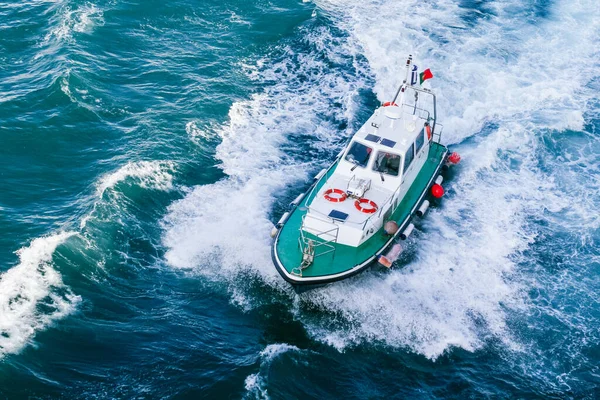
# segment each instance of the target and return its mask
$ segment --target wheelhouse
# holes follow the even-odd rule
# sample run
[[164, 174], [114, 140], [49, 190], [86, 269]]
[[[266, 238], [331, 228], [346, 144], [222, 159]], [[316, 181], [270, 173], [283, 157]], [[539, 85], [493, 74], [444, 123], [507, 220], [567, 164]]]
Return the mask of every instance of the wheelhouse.
[[352, 140], [342, 158], [342, 163], [346, 163], [349, 168], [349, 172], [360, 177], [367, 177], [375, 179], [378, 175], [383, 182], [387, 178], [402, 178], [410, 168], [413, 162], [428, 147], [429, 137], [428, 139], [425, 127], [416, 133], [400, 141], [396, 141], [372, 134], [368, 134], [363, 138], [356, 137]]

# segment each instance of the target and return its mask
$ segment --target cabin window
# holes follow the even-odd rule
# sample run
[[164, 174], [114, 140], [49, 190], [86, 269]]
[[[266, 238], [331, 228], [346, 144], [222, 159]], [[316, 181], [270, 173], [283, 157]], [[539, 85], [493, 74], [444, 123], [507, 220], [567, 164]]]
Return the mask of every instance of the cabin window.
[[414, 142], [410, 147], [406, 153], [405, 157], [404, 166], [404, 175], [410, 166], [414, 158]]
[[357, 142], [353, 142], [345, 158], [345, 160], [351, 163], [362, 167], [366, 167], [369, 161], [370, 156], [372, 152], [372, 148], [369, 147], [361, 143]]
[[379, 172], [394, 176], [398, 176], [399, 173], [401, 157], [399, 155], [382, 151], [378, 151], [373, 168], [373, 170]]
[[421, 149], [423, 145], [425, 140], [424, 137], [424, 130], [422, 130], [417, 137], [415, 141], [415, 145], [416, 153], [417, 155]]

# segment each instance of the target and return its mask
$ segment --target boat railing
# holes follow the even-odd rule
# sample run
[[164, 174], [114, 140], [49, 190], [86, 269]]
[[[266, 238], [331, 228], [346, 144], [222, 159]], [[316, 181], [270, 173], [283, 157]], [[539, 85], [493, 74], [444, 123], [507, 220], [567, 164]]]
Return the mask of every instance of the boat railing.
[[[390, 197], [384, 204], [385, 205], [390, 204], [391, 212], [392, 214], [395, 210], [393, 207], [393, 202], [396, 196], [396, 195], [400, 190], [402, 186], [398, 186], [395, 191], [394, 191]], [[380, 218], [382, 212], [385, 207], [381, 207], [380, 209], [379, 216]]]
[[431, 119], [430, 118], [430, 112], [427, 110], [416, 106], [415, 104], [403, 103], [402, 106], [402, 111], [404, 114], [411, 115], [417, 115], [417, 112], [419, 112], [419, 118], [427, 120]]
[[[375, 217], [380, 217], [384, 207], [378, 207], [378, 211], [372, 214], [362, 221], [357, 221], [345, 220], [343, 224], [351, 224], [357, 226], [362, 226], [363, 231], [369, 221]], [[318, 218], [313, 215], [313, 219], [314, 218], [320, 221], [325, 222], [332, 224], [335, 224], [338, 220], [329, 216], [323, 213], [318, 210], [309, 207], [311, 214], [315, 214], [322, 218]], [[383, 206], [389, 203], [393, 200], [393, 195], [387, 199], [383, 202]]]
[[432, 134], [432, 141], [434, 141], [439, 144], [440, 142], [441, 144], [441, 137], [443, 130], [444, 126], [441, 124], [439, 123], [435, 126], [438, 127], [439, 125], [439, 129], [435, 129], [435, 130]]
[[[339, 228], [336, 224], [334, 228], [322, 231], [318, 231], [312, 228], [310, 233], [313, 237], [307, 237], [304, 230], [305, 220], [308, 215], [306, 213], [302, 218], [302, 222], [300, 230], [300, 235], [298, 239], [299, 246], [303, 256], [301, 265], [292, 269], [291, 273], [298, 276], [302, 276], [302, 271], [307, 268], [313, 263], [315, 258], [318, 257], [333, 253], [332, 256], [335, 257], [335, 251], [336, 249], [333, 243], [337, 243]], [[312, 216], [310, 217], [319, 220], [321, 219]], [[329, 221], [320, 220], [324, 223]]]
[[[310, 228], [311, 231], [314, 231], [318, 233], [310, 233], [317, 237], [323, 239], [328, 236], [331, 238], [327, 242], [337, 241], [337, 237], [339, 232], [339, 227], [336, 225], [335, 227], [327, 230], [322, 231], [318, 231], [314, 228]], [[318, 221], [329, 223], [329, 221], [324, 219], [319, 218], [311, 214], [310, 217]], [[301, 228], [305, 227], [305, 220], [309, 214], [305, 214], [302, 218], [302, 223]], [[303, 231], [303, 229], [300, 230]]]
[[325, 178], [325, 182], [328, 181], [332, 174], [335, 169], [334, 167], [337, 163], [337, 162], [333, 164], [332, 164], [326, 172], [325, 174], [320, 177], [319, 177], [306, 197], [306, 204], [309, 204], [313, 197], [312, 197], [316, 190], [318, 190], [319, 186], [319, 181], [320, 181]]

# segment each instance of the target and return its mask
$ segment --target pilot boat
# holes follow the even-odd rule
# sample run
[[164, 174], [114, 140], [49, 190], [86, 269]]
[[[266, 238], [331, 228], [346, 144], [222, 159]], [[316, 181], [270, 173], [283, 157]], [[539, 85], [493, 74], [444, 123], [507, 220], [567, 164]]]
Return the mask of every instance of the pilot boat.
[[457, 153], [449, 154], [448, 149], [440, 143], [442, 127], [436, 120], [436, 96], [432, 91], [422, 86], [423, 81], [433, 76], [429, 69], [420, 74], [410, 55], [406, 63], [406, 76], [392, 100], [382, 104], [353, 136], [347, 146], [330, 166], [318, 173], [309, 189], [294, 200], [273, 229], [272, 259], [279, 274], [299, 292], [350, 277], [377, 263], [389, 268], [402, 251], [401, 240], [406, 240], [414, 230], [413, 218], [424, 216], [429, 206], [444, 195], [442, 171], [461, 160]]

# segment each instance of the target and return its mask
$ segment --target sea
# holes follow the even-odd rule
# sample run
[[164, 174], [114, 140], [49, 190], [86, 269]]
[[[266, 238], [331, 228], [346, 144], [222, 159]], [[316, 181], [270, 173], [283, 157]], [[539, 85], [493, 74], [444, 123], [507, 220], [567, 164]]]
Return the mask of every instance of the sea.
[[[600, 1], [593, 0], [0, 0], [0, 399], [600, 399]], [[445, 199], [419, 222], [400, 259], [388, 270], [371, 269], [353, 278], [298, 295], [278, 274], [271, 261], [269, 232], [293, 199], [310, 186], [314, 175], [329, 164], [382, 101], [390, 101], [403, 78], [405, 61], [410, 53], [421, 71], [429, 67], [435, 77], [423, 85], [437, 93], [438, 121], [443, 127], [441, 140], [463, 158], [445, 182]]]

